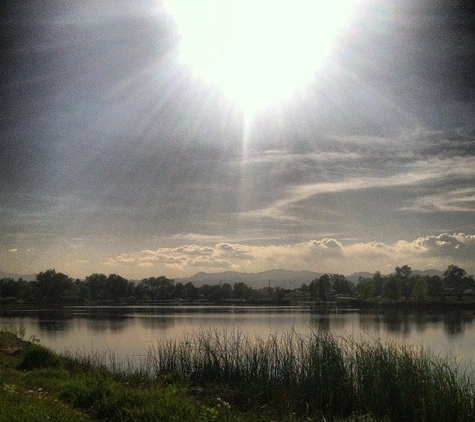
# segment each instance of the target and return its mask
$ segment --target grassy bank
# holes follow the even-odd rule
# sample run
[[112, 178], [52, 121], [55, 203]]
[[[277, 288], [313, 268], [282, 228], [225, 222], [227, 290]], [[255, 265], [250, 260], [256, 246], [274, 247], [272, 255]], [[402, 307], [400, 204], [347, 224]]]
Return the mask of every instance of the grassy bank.
[[263, 339], [248, 338], [240, 332], [204, 332], [190, 335], [182, 340], [163, 342], [154, 347], [139, 367], [121, 366], [114, 362], [113, 356], [83, 355], [63, 357], [35, 343], [24, 341], [12, 332], [0, 331], [0, 421], [42, 421], [46, 420], [77, 421], [286, 421], [290, 422], [305, 421], [474, 421], [475, 403], [473, 380], [459, 371], [451, 361], [438, 359], [426, 352], [396, 345], [385, 345], [378, 343], [357, 343], [313, 333], [303, 336], [292, 332]]

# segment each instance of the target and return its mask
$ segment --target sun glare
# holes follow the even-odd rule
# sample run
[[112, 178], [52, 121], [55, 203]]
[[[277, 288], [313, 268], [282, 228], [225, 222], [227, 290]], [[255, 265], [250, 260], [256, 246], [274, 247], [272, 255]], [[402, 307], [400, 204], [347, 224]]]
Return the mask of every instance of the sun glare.
[[180, 60], [190, 67], [197, 76], [218, 87], [223, 93], [244, 110], [256, 110], [284, 99], [313, 79], [319, 66], [332, 48], [332, 43], [351, 14], [357, 0], [295, 0], [291, 1], [271, 0], [164, 0], [166, 9], [175, 20], [181, 37]]

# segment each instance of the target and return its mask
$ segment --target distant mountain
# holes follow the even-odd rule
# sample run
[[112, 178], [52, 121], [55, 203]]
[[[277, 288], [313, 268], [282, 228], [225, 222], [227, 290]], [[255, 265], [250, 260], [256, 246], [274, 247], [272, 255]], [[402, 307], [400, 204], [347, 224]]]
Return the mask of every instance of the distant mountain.
[[[300, 287], [304, 283], [308, 284], [313, 280], [320, 277], [323, 273], [309, 271], [305, 270], [299, 271], [295, 271], [279, 269], [275, 269], [262, 272], [252, 273], [244, 273], [232, 271], [228, 271], [219, 273], [212, 273], [200, 272], [192, 276], [185, 278], [178, 278], [174, 281], [184, 283], [192, 282], [195, 287], [200, 287], [205, 284], [213, 285], [223, 283], [233, 284], [239, 282], [243, 282], [253, 288], [261, 288], [269, 286], [273, 287], [294, 288]], [[0, 271], [0, 278], [12, 278], [16, 280], [20, 278], [27, 281], [35, 280], [37, 274], [32, 274], [22, 275]], [[372, 278], [375, 273], [365, 272], [356, 272], [345, 277], [349, 280], [357, 284], [359, 277]], [[434, 269], [426, 270], [413, 270], [414, 275], [442, 276], [444, 272]]]
[[15, 280], [17, 280], [20, 278], [21, 278], [26, 281], [31, 281], [35, 280], [36, 276], [36, 274], [21, 275], [17, 274], [0, 271], [0, 279], [3, 278], [11, 278]]
[[[434, 269], [428, 269], [426, 270], [413, 270], [413, 275], [419, 275], [423, 276], [427, 275], [432, 277], [433, 276], [437, 276], [442, 277], [444, 271], [442, 271]], [[374, 273], [364, 272], [357, 272], [347, 276], [347, 279], [357, 284], [359, 277], [366, 278], [372, 278], [374, 275]]]
[[190, 277], [177, 279], [174, 281], [184, 283], [192, 282], [195, 287], [200, 287], [205, 284], [212, 284], [226, 283], [233, 284], [239, 282], [243, 282], [253, 288], [262, 288], [267, 286], [289, 288], [299, 287], [305, 283], [309, 284], [314, 279], [321, 276], [323, 274], [304, 270], [300, 271], [295, 271], [277, 269], [254, 273], [244, 273], [229, 271], [218, 273], [210, 273], [200, 272]]
[[[223, 283], [228, 283], [232, 285], [238, 282], [243, 282], [253, 288], [261, 288], [269, 286], [273, 287], [294, 288], [300, 287], [304, 283], [308, 284], [313, 280], [320, 277], [323, 273], [319, 273], [305, 270], [299, 271], [294, 271], [278, 269], [255, 273], [244, 273], [232, 271], [213, 273], [200, 272], [192, 276], [185, 278], [178, 278], [174, 281], [185, 284], [191, 281], [195, 287], [200, 287], [206, 284], [213, 285]], [[375, 273], [365, 272], [356, 272], [347, 276], [347, 280], [357, 283], [359, 278], [372, 278]], [[426, 270], [413, 270], [414, 275], [442, 276], [443, 271], [432, 269]]]
[[444, 273], [444, 271], [440, 271], [435, 269], [430, 269], [426, 270], [422, 270], [424, 271], [417, 270], [413, 270], [413, 274], [416, 275], [423, 275], [421, 276], [427, 275], [432, 277], [433, 276], [437, 276], [442, 277]]
[[346, 277], [348, 280], [354, 283], [357, 283], [360, 277], [363, 278], [372, 278], [374, 275], [374, 273], [366, 272], [356, 272]]

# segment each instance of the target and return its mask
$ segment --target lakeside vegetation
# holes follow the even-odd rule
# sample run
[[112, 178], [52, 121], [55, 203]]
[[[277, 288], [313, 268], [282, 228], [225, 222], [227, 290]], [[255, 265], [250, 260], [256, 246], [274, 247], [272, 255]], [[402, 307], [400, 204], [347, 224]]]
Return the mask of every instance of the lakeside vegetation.
[[473, 276], [467, 274], [465, 270], [454, 265], [449, 265], [441, 277], [415, 274], [409, 266], [395, 267], [395, 272], [386, 276], [377, 271], [371, 278], [361, 278], [355, 284], [340, 274], [325, 274], [296, 288], [274, 287], [254, 288], [242, 282], [195, 286], [190, 282], [183, 284], [163, 276], [146, 278], [138, 282], [132, 282], [116, 274], [105, 275], [96, 273], [88, 276], [83, 280], [71, 278], [67, 275], [51, 269], [39, 273], [32, 282], [21, 279], [4, 278], [0, 279], [0, 305], [16, 304], [73, 305], [104, 304], [134, 304], [138, 303], [157, 304], [174, 302], [203, 303], [241, 303], [258, 304], [313, 303], [317, 304], [340, 303], [356, 304], [363, 307], [383, 305], [391, 306], [418, 305], [422, 306], [426, 304], [475, 306], [475, 282]]
[[31, 342], [23, 341], [24, 334], [2, 330], [0, 334], [0, 421], [42, 421], [46, 420], [79, 421], [226, 421], [232, 422], [257, 421], [348, 421], [359, 422], [400, 421], [468, 422], [475, 419], [475, 391], [473, 375], [452, 360], [433, 356], [427, 351], [393, 343], [356, 342], [312, 332], [305, 336], [291, 332], [262, 339], [248, 338], [240, 332], [212, 331], [196, 333], [179, 340], [162, 342], [150, 350], [146, 359], [138, 366], [117, 364], [113, 356], [85, 355], [72, 353], [68, 356], [60, 356], [39, 344], [34, 337]]

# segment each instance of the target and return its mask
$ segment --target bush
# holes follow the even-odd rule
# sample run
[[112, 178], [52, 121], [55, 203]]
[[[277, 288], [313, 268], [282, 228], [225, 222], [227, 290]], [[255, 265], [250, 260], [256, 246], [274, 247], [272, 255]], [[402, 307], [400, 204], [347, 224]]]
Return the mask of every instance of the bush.
[[31, 370], [39, 368], [54, 368], [59, 366], [60, 362], [59, 356], [52, 351], [42, 346], [38, 345], [32, 345], [26, 352], [21, 363], [18, 368], [21, 370]]

